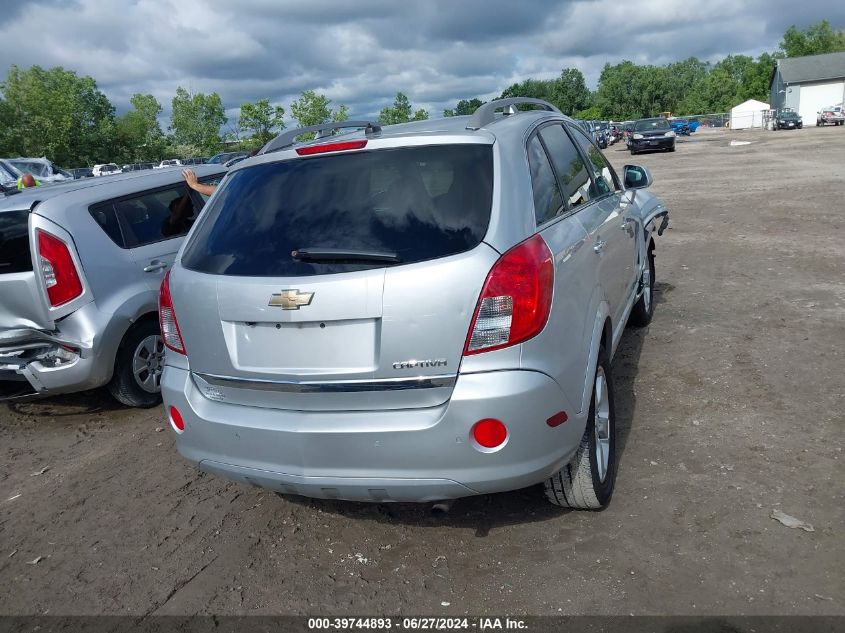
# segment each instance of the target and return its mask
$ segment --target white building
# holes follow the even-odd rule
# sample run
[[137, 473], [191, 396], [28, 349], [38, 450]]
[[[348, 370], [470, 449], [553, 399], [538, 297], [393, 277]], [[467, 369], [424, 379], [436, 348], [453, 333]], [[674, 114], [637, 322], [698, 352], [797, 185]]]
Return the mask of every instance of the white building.
[[764, 112], [770, 109], [769, 104], [751, 99], [732, 108], [731, 112], [730, 129], [761, 128], [763, 127]]
[[778, 60], [770, 81], [770, 101], [774, 109], [788, 108], [798, 112], [806, 126], [815, 124], [817, 112], [825, 107], [844, 104], [845, 98], [845, 52], [782, 59]]

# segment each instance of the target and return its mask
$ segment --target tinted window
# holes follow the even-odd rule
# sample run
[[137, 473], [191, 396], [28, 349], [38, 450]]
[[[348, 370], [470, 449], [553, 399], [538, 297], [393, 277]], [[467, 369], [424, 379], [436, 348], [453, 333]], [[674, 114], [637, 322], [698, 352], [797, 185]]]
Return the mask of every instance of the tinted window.
[[124, 247], [124, 243], [118, 221], [115, 212], [113, 204], [107, 203], [89, 208], [89, 212], [96, 222], [117, 245]]
[[29, 243], [28, 224], [29, 210], [9, 211], [0, 212], [0, 274], [24, 272], [33, 270]]
[[570, 209], [574, 209], [588, 202], [592, 196], [590, 190], [591, 182], [590, 175], [576, 147], [561, 125], [554, 125], [543, 128], [540, 133], [545, 143]]
[[589, 160], [588, 166], [590, 167], [594, 178], [594, 183], [591, 193], [594, 197], [598, 197], [619, 189], [615, 177], [606, 160], [599, 150], [591, 141], [587, 136], [582, 133], [575, 127], [571, 128], [573, 136], [581, 147], [582, 151], [588, 156]]
[[397, 254], [401, 263], [413, 263], [463, 252], [477, 246], [487, 230], [492, 204], [492, 147], [485, 145], [448, 145], [347, 153], [256, 165], [230, 174], [186, 250], [182, 260], [185, 266], [198, 271], [229, 275], [271, 276], [303, 276], [364, 270], [385, 264], [345, 260], [313, 262], [294, 259], [291, 252], [310, 247]]
[[193, 200], [185, 186], [174, 189], [170, 189], [146, 194], [132, 198], [116, 201], [114, 207], [124, 239], [124, 247], [131, 248], [186, 234], [192, 225], [196, 215]]
[[538, 137], [534, 136], [530, 139], [527, 147], [533, 192], [536, 224], [539, 225], [555, 217], [565, 210], [558, 185], [547, 155]]

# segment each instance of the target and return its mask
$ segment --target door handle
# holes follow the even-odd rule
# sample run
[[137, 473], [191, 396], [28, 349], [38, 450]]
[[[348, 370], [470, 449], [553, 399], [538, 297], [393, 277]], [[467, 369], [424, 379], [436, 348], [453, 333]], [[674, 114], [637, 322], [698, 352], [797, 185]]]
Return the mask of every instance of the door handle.
[[629, 222], [631, 222], [627, 219], [625, 219], [620, 226], [619, 225], [620, 230], [626, 231], [628, 230]]
[[168, 265], [167, 263], [160, 260], [152, 260], [148, 265], [143, 268], [143, 272], [154, 272], [166, 269]]
[[593, 248], [594, 252], [599, 253], [603, 250], [607, 242], [598, 238]]

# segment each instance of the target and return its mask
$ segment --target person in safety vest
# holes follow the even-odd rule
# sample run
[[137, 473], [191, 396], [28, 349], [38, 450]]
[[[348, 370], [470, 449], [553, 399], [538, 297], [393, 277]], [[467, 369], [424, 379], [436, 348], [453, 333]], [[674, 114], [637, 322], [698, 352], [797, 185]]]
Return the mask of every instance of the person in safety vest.
[[39, 186], [41, 185], [41, 182], [35, 179], [31, 174], [27, 173], [18, 178], [17, 183], [17, 188], [20, 190], [27, 188]]

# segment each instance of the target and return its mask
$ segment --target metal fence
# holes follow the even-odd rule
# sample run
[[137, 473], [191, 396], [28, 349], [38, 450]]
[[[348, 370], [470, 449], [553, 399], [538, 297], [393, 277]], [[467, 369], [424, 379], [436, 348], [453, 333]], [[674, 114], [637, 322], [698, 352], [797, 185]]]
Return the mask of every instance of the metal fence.
[[713, 113], [709, 114], [703, 114], [693, 115], [682, 117], [688, 119], [691, 121], [697, 121], [700, 123], [700, 127], [712, 127], [716, 128], [725, 127], [730, 121], [730, 113]]

